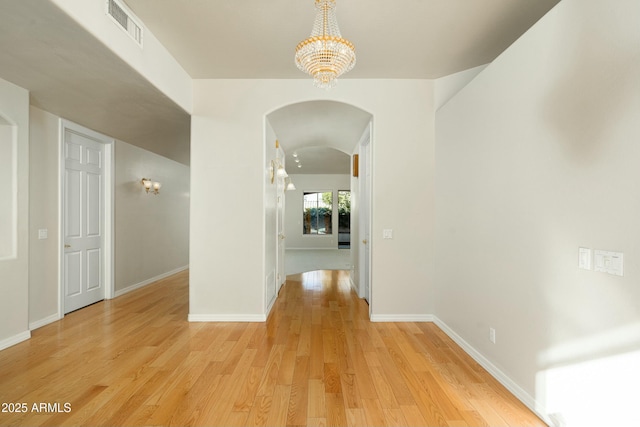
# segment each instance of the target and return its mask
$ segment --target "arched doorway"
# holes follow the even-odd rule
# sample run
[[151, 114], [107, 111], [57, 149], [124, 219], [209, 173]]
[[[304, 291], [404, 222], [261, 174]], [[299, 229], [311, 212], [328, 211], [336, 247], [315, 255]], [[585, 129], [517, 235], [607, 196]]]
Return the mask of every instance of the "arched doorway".
[[[345, 228], [340, 222], [340, 213], [344, 208], [344, 193], [349, 192], [351, 218], [349, 255], [343, 269], [350, 271], [352, 286], [358, 295], [369, 300], [369, 272], [363, 275], [362, 267], [367, 264], [369, 239], [361, 236], [368, 235], [370, 212], [370, 197], [364, 197], [363, 191], [370, 193], [371, 185], [362, 186], [358, 173], [359, 169], [370, 174], [370, 165], [359, 166], [358, 161], [361, 149], [370, 142], [372, 115], [364, 110], [346, 103], [324, 100], [290, 104], [274, 110], [265, 116], [265, 160], [268, 168], [274, 169], [274, 183], [265, 187], [265, 263], [267, 275], [266, 292], [266, 306], [269, 311], [274, 302], [278, 291], [286, 279], [286, 269], [283, 260], [286, 256], [285, 247], [308, 250], [339, 251], [340, 243], [344, 247]], [[284, 192], [290, 182], [294, 183], [296, 191]], [[286, 178], [277, 176], [281, 167], [288, 173]], [[365, 234], [360, 218], [366, 219]], [[311, 264], [304, 266], [312, 269], [322, 269], [321, 265], [316, 268]], [[360, 200], [368, 201], [364, 206]]]

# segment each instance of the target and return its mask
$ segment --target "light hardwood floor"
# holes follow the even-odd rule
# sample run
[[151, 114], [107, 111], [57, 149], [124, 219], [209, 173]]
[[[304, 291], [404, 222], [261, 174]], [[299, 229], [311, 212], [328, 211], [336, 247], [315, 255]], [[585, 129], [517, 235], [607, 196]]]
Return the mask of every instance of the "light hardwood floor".
[[[63, 320], [34, 331], [32, 339], [0, 352], [0, 403], [27, 403], [27, 413], [0, 413], [0, 425], [136, 425], [357, 426], [407, 425], [414, 426], [542, 426], [542, 422], [431, 323], [369, 323], [366, 303], [349, 290], [348, 272], [322, 271], [289, 277], [267, 323], [188, 323], [188, 272], [181, 273], [116, 299], [99, 303], [68, 315]], [[61, 413], [32, 412], [34, 403], [59, 404]], [[71, 411], [66, 414], [64, 404], [69, 402]]]

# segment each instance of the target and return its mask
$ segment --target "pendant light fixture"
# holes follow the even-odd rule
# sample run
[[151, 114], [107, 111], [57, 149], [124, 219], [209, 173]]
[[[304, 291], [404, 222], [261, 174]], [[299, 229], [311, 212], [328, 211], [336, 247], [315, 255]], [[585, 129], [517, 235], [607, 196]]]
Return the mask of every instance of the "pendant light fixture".
[[296, 48], [295, 61], [299, 69], [307, 73], [313, 77], [315, 86], [328, 89], [335, 86], [338, 77], [352, 69], [356, 62], [355, 49], [353, 44], [342, 37], [338, 26], [335, 12], [336, 6], [336, 0], [315, 0], [316, 15], [313, 29], [310, 37], [299, 43]]

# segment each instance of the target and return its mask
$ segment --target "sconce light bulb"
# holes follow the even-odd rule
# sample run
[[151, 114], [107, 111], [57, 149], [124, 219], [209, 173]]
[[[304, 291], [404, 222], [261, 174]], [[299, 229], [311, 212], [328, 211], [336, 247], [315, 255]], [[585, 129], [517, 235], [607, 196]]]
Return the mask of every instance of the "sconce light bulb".
[[146, 192], [148, 193], [152, 186], [152, 181], [148, 179], [144, 178], [142, 179], [142, 183], [144, 187]]

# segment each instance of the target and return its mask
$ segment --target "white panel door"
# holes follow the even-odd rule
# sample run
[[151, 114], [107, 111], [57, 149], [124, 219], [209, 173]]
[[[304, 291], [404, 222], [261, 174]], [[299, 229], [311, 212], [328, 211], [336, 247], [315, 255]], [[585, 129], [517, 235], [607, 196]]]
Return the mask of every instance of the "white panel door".
[[104, 232], [105, 180], [104, 166], [105, 152], [103, 144], [66, 128], [64, 136], [64, 157], [65, 161], [63, 213], [64, 259], [63, 267], [64, 305], [64, 312], [67, 313], [105, 299]]

